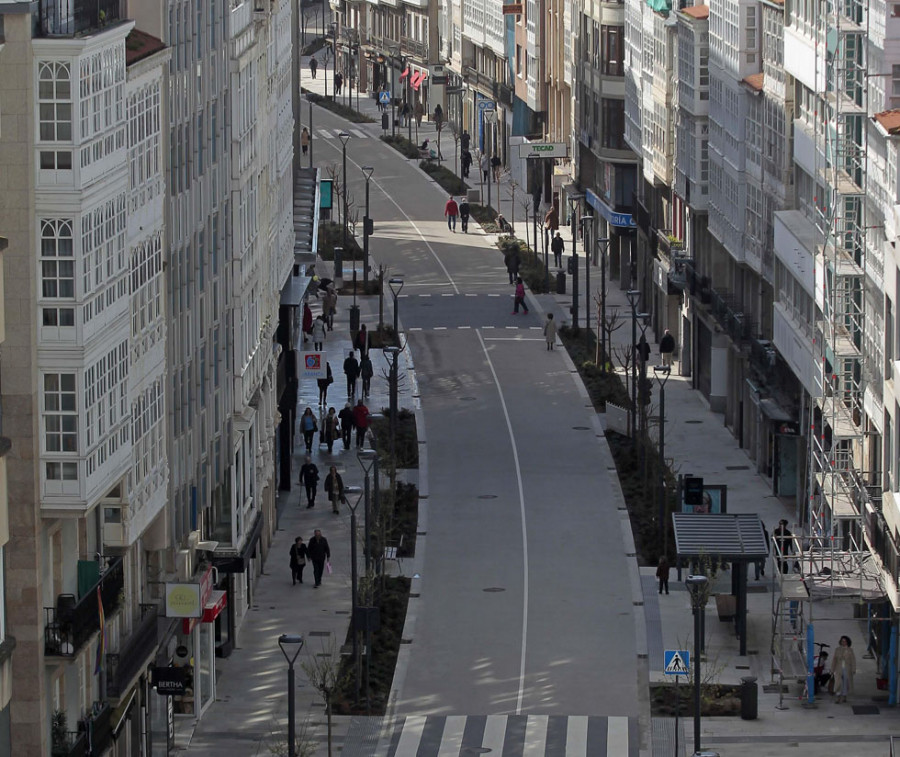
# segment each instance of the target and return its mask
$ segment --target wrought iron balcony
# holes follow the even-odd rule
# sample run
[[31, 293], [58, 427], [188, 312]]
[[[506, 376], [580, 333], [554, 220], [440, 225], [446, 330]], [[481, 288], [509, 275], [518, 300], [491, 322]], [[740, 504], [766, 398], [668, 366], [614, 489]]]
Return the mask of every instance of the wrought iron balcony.
[[686, 284], [691, 295], [699, 299], [701, 304], [709, 306], [709, 312], [737, 346], [744, 346], [755, 337], [756, 325], [751, 317], [741, 311], [733, 296], [728, 291], [718, 291], [712, 287], [709, 277], [698, 275], [694, 267], [693, 261], [685, 261], [684, 268]]
[[78, 722], [78, 732], [70, 732], [69, 747], [65, 753], [66, 757], [86, 757], [90, 755], [103, 754], [112, 742], [112, 725], [111, 718], [112, 710], [108, 703], [95, 702], [92, 712]]
[[405, 55], [413, 55], [424, 60], [428, 60], [428, 45], [413, 38], [407, 37], [401, 37], [400, 43], [401, 49], [401, 53]]
[[158, 608], [156, 604], [140, 604], [141, 618], [131, 633], [120, 645], [119, 652], [106, 654], [107, 668], [107, 694], [109, 698], [116, 699], [127, 693], [126, 688], [157, 648], [158, 642], [157, 622]]
[[40, 0], [40, 29], [43, 36], [53, 36], [70, 37], [87, 35], [98, 31], [123, 19], [122, 4], [120, 0]]
[[657, 248], [660, 253], [665, 254], [668, 259], [674, 256], [680, 256], [684, 254], [684, 244], [682, 240], [678, 239], [672, 234], [671, 230], [657, 229], [658, 241], [658, 246]]
[[[105, 617], [109, 618], [119, 609], [124, 587], [124, 564], [122, 558], [116, 558], [111, 562], [98, 581], [76, 603], [73, 595], [59, 595], [56, 607], [45, 607], [45, 656], [73, 658], [100, 627], [99, 601], [102, 600]], [[97, 591], [98, 586], [100, 590], [100, 598]]]

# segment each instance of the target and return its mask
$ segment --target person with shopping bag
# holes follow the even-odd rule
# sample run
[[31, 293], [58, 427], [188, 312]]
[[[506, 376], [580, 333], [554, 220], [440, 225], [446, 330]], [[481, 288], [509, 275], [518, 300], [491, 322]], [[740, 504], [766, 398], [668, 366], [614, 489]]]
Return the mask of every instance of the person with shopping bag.
[[326, 565], [330, 565], [330, 548], [327, 540], [322, 534], [321, 529], [315, 529], [313, 537], [309, 541], [307, 545], [307, 557], [313, 563], [314, 579], [314, 588], [318, 588], [321, 584]]

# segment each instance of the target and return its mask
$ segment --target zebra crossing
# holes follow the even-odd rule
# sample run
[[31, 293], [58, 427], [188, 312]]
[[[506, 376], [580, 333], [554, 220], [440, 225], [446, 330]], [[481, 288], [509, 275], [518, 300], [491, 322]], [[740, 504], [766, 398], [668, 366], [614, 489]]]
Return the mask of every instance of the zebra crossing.
[[386, 756], [391, 757], [463, 757], [467, 755], [490, 754], [505, 757], [637, 757], [639, 753], [638, 719], [629, 717], [533, 715], [509, 716], [408, 716], [395, 727]]
[[316, 136], [331, 140], [338, 139], [340, 133], [345, 132], [356, 138], [371, 138], [371, 135], [359, 129], [350, 128], [344, 129], [331, 129], [316, 127], [314, 134]]

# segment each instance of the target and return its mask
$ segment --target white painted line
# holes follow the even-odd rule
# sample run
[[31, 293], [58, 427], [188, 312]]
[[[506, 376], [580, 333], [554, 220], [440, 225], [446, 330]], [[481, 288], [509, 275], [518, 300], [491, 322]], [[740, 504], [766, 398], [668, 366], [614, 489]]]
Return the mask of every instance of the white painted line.
[[612, 755], [627, 755], [629, 742], [628, 717], [608, 717], [608, 724], [607, 749], [607, 754]]
[[359, 138], [367, 138], [368, 136], [366, 133], [358, 129], [349, 129], [348, 131], [353, 135]]
[[[567, 731], [566, 750], [565, 757], [586, 757], [587, 753], [588, 716], [569, 716], [567, 720]], [[619, 754], [626, 755], [627, 751], [613, 754]]]
[[457, 296], [452, 293], [442, 293], [441, 296], [444, 297], [450, 297]]
[[488, 716], [486, 722], [481, 745], [485, 749], [490, 750], [486, 753], [500, 755], [502, 754], [508, 720], [507, 716]]
[[407, 716], [405, 720], [401, 735], [398, 744], [396, 754], [416, 754], [421, 738], [426, 720], [426, 716]]
[[492, 325], [487, 325], [482, 327], [483, 330], [495, 329], [496, 327]]
[[525, 757], [545, 757], [546, 751], [546, 740], [549, 716], [539, 715], [531, 715], [527, 717], [526, 728], [522, 755]]
[[502, 295], [494, 293], [490, 293], [489, 292], [488, 297], [498, 297], [502, 296]]
[[463, 330], [471, 329], [473, 327], [469, 326], [459, 326], [458, 329]]
[[527, 645], [527, 636], [529, 601], [529, 563], [527, 525], [524, 498], [524, 487], [520, 462], [517, 449], [516, 438], [513, 433], [511, 421], [502, 388], [492, 362], [490, 353], [480, 332], [477, 332], [485, 358], [494, 380], [507, 426], [507, 430], [512, 450], [518, 490], [522, 545], [522, 617], [519, 679], [515, 714], [521, 714], [525, 685], [525, 672]]
[[517, 330], [520, 328], [517, 326], [511, 326], [507, 325], [505, 328], [508, 330]]
[[467, 716], [448, 716], [446, 719], [440, 747], [437, 757], [459, 757], [467, 719]]
[[407, 329], [408, 332], [416, 332], [424, 330], [420, 327], [412, 327]]
[[476, 297], [479, 295], [476, 293], [466, 293], [465, 296], [468, 297]]
[[418, 294], [419, 297], [430, 297], [433, 295], [429, 293]]
[[442, 331], [447, 330], [447, 327], [434, 327], [433, 331]]

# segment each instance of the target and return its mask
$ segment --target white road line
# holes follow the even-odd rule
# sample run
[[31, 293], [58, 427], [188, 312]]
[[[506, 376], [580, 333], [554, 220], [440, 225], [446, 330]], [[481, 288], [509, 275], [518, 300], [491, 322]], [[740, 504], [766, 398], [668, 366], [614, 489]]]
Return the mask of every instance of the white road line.
[[358, 129], [350, 129], [349, 132], [353, 135], [359, 138], [367, 138], [369, 135], [362, 131]]
[[526, 729], [523, 748], [523, 757], [545, 757], [546, 751], [546, 740], [549, 716], [530, 715], [527, 719], [526, 724]]
[[466, 293], [465, 296], [468, 297], [476, 297], [479, 295], [476, 293]]
[[498, 755], [502, 754], [508, 720], [508, 716], [488, 716], [485, 725], [482, 741], [482, 747], [490, 752], [484, 752]]
[[[566, 757], [586, 757], [587, 751], [588, 721], [588, 716], [569, 716], [567, 722]], [[618, 755], [627, 755], [627, 751], [612, 753]]]
[[447, 330], [447, 327], [434, 327], [433, 331], [440, 331]]
[[397, 747], [396, 754], [401, 755], [415, 754], [419, 745], [426, 720], [426, 716], [407, 716], [403, 728]]
[[527, 646], [527, 626], [529, 602], [529, 566], [527, 528], [522, 474], [515, 436], [514, 436], [509, 413], [501, 386], [485, 342], [480, 332], [477, 332], [486, 361], [493, 377], [505, 418], [509, 438], [512, 449], [518, 489], [521, 527], [523, 566], [522, 564], [523, 582], [522, 598], [523, 608], [521, 635], [521, 652], [518, 690], [515, 713], [521, 714], [524, 694], [525, 680], [525, 669]]
[[467, 716], [448, 716], [446, 719], [442, 739], [437, 757], [459, 757], [463, 739]]
[[444, 297], [450, 297], [457, 296], [452, 293], [442, 293], [441, 296]]
[[407, 329], [408, 332], [420, 331], [424, 330], [420, 327], [412, 327]]
[[473, 327], [469, 326], [459, 326], [458, 329], [463, 330], [471, 329]]
[[511, 326], [507, 325], [505, 328], [508, 330], [516, 330], [520, 327], [516, 326]]
[[497, 327], [491, 325], [487, 325], [482, 327], [483, 330], [493, 329]]
[[433, 295], [429, 293], [423, 293], [425, 294], [420, 294], [417, 296], [422, 297], [429, 297], [429, 298]]
[[486, 296], [491, 297], [499, 297], [502, 295], [494, 293], [490, 293]]
[[608, 717], [607, 744], [607, 754], [612, 755], [628, 755], [629, 736], [628, 721], [627, 717], [612, 717]]

